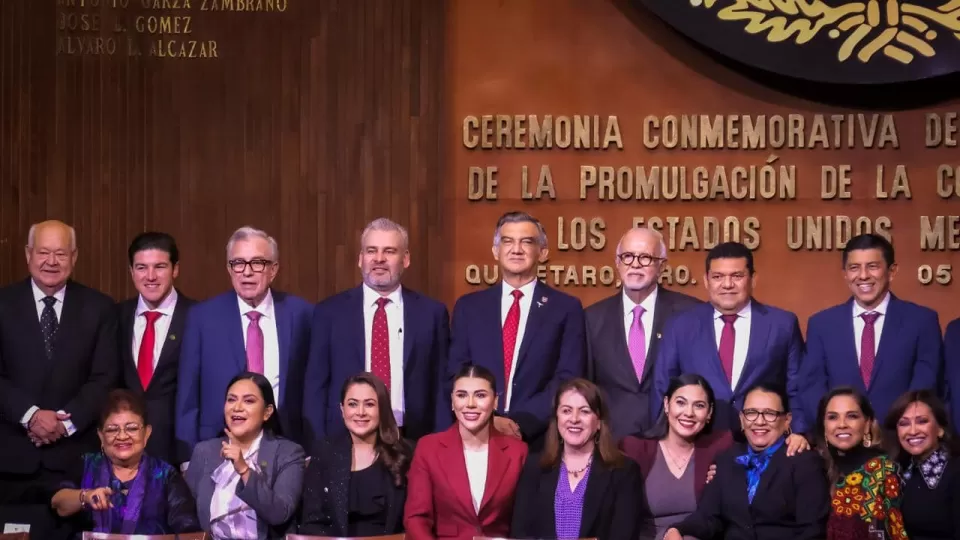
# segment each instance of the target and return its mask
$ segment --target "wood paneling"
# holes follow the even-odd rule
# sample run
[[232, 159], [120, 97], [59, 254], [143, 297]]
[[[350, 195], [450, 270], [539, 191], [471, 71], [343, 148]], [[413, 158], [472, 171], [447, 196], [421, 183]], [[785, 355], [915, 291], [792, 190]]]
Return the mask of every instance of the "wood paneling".
[[[5, 0], [0, 3], [0, 284], [25, 276], [22, 247], [30, 224], [47, 218], [60, 218], [76, 227], [80, 252], [76, 278], [120, 298], [133, 293], [126, 269], [126, 248], [133, 235], [150, 228], [175, 234], [182, 250], [180, 286], [190, 295], [203, 298], [229, 287], [224, 264], [224, 243], [235, 228], [248, 224], [265, 229], [278, 240], [282, 259], [277, 285], [313, 301], [359, 282], [356, 260], [360, 230], [367, 221], [385, 215], [410, 228], [413, 262], [405, 282], [429, 294], [443, 296], [442, 260], [448, 248], [441, 194], [441, 74], [445, 3], [428, 0], [288, 0], [286, 11], [270, 13], [200, 11], [213, 0], [194, 0], [189, 9], [145, 9], [143, 0], [130, 0], [128, 9], [112, 9], [112, 1], [50, 0]], [[157, 39], [217, 40], [219, 59], [150, 58], [148, 44]], [[65, 35], [119, 40], [116, 55], [57, 55], [57, 38]], [[137, 16], [191, 16], [190, 36], [136, 35]], [[56, 23], [61, 13], [100, 15], [103, 26], [99, 33], [59, 32]], [[127, 56], [125, 38], [134, 37], [145, 55]], [[113, 32], [115, 20], [126, 26], [126, 32]]]
[[[444, 140], [449, 154], [447, 204], [456, 208], [455, 243], [451, 266], [457, 295], [477, 288], [465, 282], [464, 269], [468, 264], [495, 265], [490, 253], [494, 223], [503, 211], [524, 208], [546, 224], [551, 250], [550, 264], [613, 266], [616, 243], [635, 217], [694, 217], [698, 223], [706, 216], [758, 217], [762, 239], [756, 254], [759, 299], [796, 312], [803, 322], [814, 312], [849, 297], [841, 275], [840, 251], [790, 251], [786, 241], [786, 216], [890, 216], [901, 269], [893, 288], [899, 296], [937, 308], [944, 324], [960, 314], [955, 298], [960, 276], [960, 256], [955, 252], [920, 252], [920, 215], [958, 215], [960, 197], [944, 200], [936, 195], [936, 172], [938, 164], [960, 165], [958, 148], [924, 148], [924, 113], [960, 111], [960, 92], [954, 84], [948, 102], [907, 110], [870, 110], [863, 104], [885, 102], [913, 103], [917, 95], [899, 100], [850, 87], [817, 88], [816, 97], [847, 105], [829, 105], [799, 96], [815, 94], [807, 85], [792, 83], [773, 86], [736, 70], [729, 62], [721, 62], [677, 35], [652, 15], [623, 6], [627, 2], [566, 0], [488, 2], [463, 0], [450, 4], [447, 50], [450, 137]], [[643, 118], [648, 115], [765, 115], [798, 113], [804, 115], [888, 112], [895, 116], [900, 140], [900, 149], [782, 150], [645, 150], [642, 138]], [[770, 153], [797, 167], [797, 200], [787, 201], [598, 201], [594, 190], [585, 201], [579, 197], [580, 165], [642, 166], [666, 165], [705, 166], [763, 165]], [[466, 149], [458, 134], [464, 116], [493, 114], [580, 115], [618, 115], [625, 149], [595, 150]], [[604, 218], [607, 244], [601, 251], [559, 251], [557, 218]], [[913, 200], [875, 200], [875, 165], [906, 165], [913, 190]], [[820, 197], [820, 166], [846, 164], [853, 166], [853, 199], [846, 201], [823, 201]], [[527, 164], [534, 175], [542, 163], [551, 165], [558, 200], [529, 201], [520, 199], [520, 167]], [[467, 201], [469, 166], [499, 166], [499, 201]], [[704, 250], [671, 251], [671, 262], [687, 266], [698, 283], [681, 289], [705, 299], [702, 283]], [[918, 284], [917, 271], [921, 264], [953, 266], [954, 282], [947, 286]], [[589, 304], [616, 291], [614, 287], [565, 287]]]

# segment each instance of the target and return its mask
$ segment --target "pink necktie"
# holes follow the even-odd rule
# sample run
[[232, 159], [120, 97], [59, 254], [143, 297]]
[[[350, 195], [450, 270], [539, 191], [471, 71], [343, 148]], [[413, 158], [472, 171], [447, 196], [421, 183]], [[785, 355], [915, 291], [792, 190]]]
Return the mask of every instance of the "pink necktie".
[[734, 314], [726, 314], [721, 316], [724, 323], [719, 346], [718, 351], [722, 366], [728, 381], [732, 385], [732, 379], [734, 358], [735, 340], [735, 331], [734, 324], [737, 319], [738, 315]]
[[246, 346], [247, 362], [247, 370], [256, 373], [263, 374], [264, 370], [264, 338], [262, 330], [259, 325], [262, 314], [255, 311], [251, 311], [246, 314], [250, 321], [247, 330], [247, 342]]
[[875, 347], [875, 323], [881, 314], [877, 313], [865, 313], [860, 315], [865, 323], [861, 336], [860, 371], [865, 387], [869, 389], [876, 354]]
[[385, 310], [385, 305], [391, 301], [387, 298], [381, 297], [377, 299], [378, 307], [374, 315], [373, 320], [371, 338], [371, 372], [383, 381], [388, 391], [391, 389], [390, 366], [390, 354], [389, 331], [387, 317]]
[[[519, 289], [512, 291], [514, 300], [506, 316], [502, 330], [503, 342], [504, 372], [504, 387], [509, 388], [511, 372], [513, 368], [514, 356], [514, 351], [519, 330], [520, 310], [520, 298], [524, 295]], [[503, 392], [503, 399], [505, 404], [507, 392]]]
[[628, 347], [638, 381], [642, 381], [642, 377], [645, 363], [646, 345], [644, 329], [641, 317], [645, 310], [642, 306], [638, 305], [633, 308], [634, 319], [630, 329], [628, 340]]

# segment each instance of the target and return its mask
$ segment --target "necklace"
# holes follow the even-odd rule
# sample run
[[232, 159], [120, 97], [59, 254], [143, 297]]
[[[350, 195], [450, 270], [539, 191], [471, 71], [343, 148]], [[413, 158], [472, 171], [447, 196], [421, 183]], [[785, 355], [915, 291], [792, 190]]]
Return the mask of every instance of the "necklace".
[[[571, 469], [568, 465], [567, 467], [568, 473], [572, 474], [574, 478], [577, 478], [589, 468], [592, 463], [592, 454], [588, 459], [588, 460], [585, 466], [579, 469]], [[567, 465], [565, 460], [563, 464]]]
[[676, 468], [681, 471], [685, 470], [693, 454], [693, 449], [692, 447], [684, 460], [677, 459], [673, 453], [668, 447], [666, 443], [661, 443], [661, 448], [666, 452], [667, 456]]

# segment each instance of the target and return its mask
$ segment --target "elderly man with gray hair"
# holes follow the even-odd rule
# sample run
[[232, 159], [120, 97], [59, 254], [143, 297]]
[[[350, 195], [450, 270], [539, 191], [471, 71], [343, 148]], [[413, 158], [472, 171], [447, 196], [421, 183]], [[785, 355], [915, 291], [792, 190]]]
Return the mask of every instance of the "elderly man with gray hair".
[[187, 460], [197, 442], [216, 437], [224, 428], [223, 397], [232, 378], [245, 371], [260, 373], [270, 381], [275, 395], [284, 436], [298, 443], [302, 441], [303, 381], [305, 364], [309, 346], [311, 304], [304, 299], [273, 289], [272, 284], [279, 270], [279, 256], [277, 242], [265, 232], [251, 227], [242, 227], [232, 234], [226, 246], [226, 270], [233, 286], [232, 290], [195, 305], [188, 314], [180, 358], [176, 403], [176, 433], [179, 461]]
[[346, 380], [361, 372], [370, 372], [382, 379], [390, 393], [391, 408], [404, 437], [415, 440], [436, 430], [435, 422], [441, 370], [445, 367], [449, 343], [449, 315], [446, 306], [401, 284], [402, 274], [411, 262], [407, 229], [388, 219], [380, 218], [368, 223], [360, 237], [358, 260], [362, 284], [331, 297], [318, 304], [314, 313], [304, 401], [306, 415], [311, 411], [323, 411], [326, 417], [310, 416], [307, 428], [314, 439], [346, 432], [340, 408], [340, 390]]

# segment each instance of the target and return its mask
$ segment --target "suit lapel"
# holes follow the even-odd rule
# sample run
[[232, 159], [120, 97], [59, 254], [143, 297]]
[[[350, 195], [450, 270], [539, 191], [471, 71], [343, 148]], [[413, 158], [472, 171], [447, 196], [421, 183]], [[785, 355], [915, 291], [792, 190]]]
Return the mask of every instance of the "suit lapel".
[[786, 443], [773, 454], [767, 467], [761, 475], [760, 481], [753, 500], [758, 500], [763, 498], [763, 494], [771, 489], [772, 484], [777, 476], [786, 464], [785, 460], [789, 459], [786, 455]]
[[707, 368], [711, 372], [703, 374], [708, 380], [713, 388], [718, 399], [725, 399], [732, 394], [732, 388], [723, 369], [718, 350], [716, 331], [714, 323], [714, 309], [711, 304], [707, 303], [697, 308], [701, 310], [698, 318], [700, 326], [697, 333], [697, 338], [700, 342], [703, 356], [703, 362], [711, 364]]
[[842, 343], [840, 343], [843, 362], [837, 368], [847, 372], [843, 379], [856, 381], [855, 387], [866, 395], [866, 387], [862, 379], [859, 366], [859, 357], [857, 356], [856, 341], [856, 335], [854, 326], [853, 311], [853, 298], [845, 304], [845, 308], [842, 312], [842, 319], [836, 322], [840, 331]]
[[409, 376], [413, 367], [410, 363], [412, 350], [414, 342], [419, 330], [419, 319], [416, 315], [418, 295], [415, 293], [404, 288], [401, 288], [401, 295], [403, 303], [403, 327], [404, 331], [403, 340], [403, 354], [404, 380]]
[[482, 514], [484, 510], [496, 492], [510, 464], [510, 456], [506, 454], [508, 446], [503, 436], [495, 433], [491, 426], [491, 436], [488, 446], [488, 464], [483, 496], [479, 509], [478, 516]]
[[[607, 346], [612, 348], [612, 356], [615, 360], [615, 366], [622, 374], [624, 381], [637, 381], [637, 390], [639, 391], [640, 382], [634, 369], [628, 346], [627, 336], [625, 332], [623, 295], [622, 290], [617, 296], [616, 301], [609, 303], [610, 307], [605, 314], [604, 324], [602, 332]], [[644, 376], [651, 364], [648, 360], [644, 368]]]
[[[501, 318], [501, 299], [503, 292], [502, 282], [480, 293], [479, 301], [480, 305], [480, 317], [472, 323], [477, 325], [481, 346], [491, 347], [489, 359], [471, 359], [475, 363], [485, 365], [495, 376], [498, 388], [506, 388], [503, 351], [503, 338]], [[502, 411], [505, 405], [506, 392], [501, 392], [498, 402], [498, 410]], [[480, 350], [489, 350], [485, 348]]]
[[870, 383], [871, 388], [882, 368], [882, 365], [888, 356], [890, 356], [895, 348], [895, 341], [898, 333], [894, 329], [902, 328], [902, 313], [899, 300], [891, 293], [884, 319], [879, 342], [877, 348], [877, 353], [875, 357], [875, 364], [871, 372]]
[[27, 342], [32, 350], [30, 357], [32, 361], [38, 361], [45, 365], [50, 362], [46, 356], [44, 345], [42, 330], [40, 324], [37, 308], [37, 303], [34, 299], [32, 285], [29, 277], [23, 284], [20, 297], [20, 311], [25, 318], [26, 331], [28, 332]]
[[119, 325], [121, 338], [119, 355], [122, 362], [122, 373], [128, 388], [143, 388], [136, 371], [136, 366], [137, 360], [133, 354], [135, 320], [136, 316], [137, 298], [121, 304]]
[[[168, 329], [166, 337], [161, 347], [160, 356], [151, 381], [156, 379], [157, 375], [163, 370], [173, 365], [173, 360], [178, 357], [175, 353], [179, 350], [179, 345], [185, 326], [186, 318], [190, 305], [190, 301], [177, 291], [178, 296]], [[133, 337], [132, 334], [133, 324], [131, 324], [131, 334], [128, 340], [127, 350], [132, 350]], [[136, 309], [134, 306], [133, 312], [135, 316]], [[135, 365], [135, 362], [130, 362], [129, 365]]]
[[68, 348], [68, 344], [76, 342], [73, 337], [79, 329], [78, 327], [83, 319], [83, 315], [82, 311], [83, 305], [79, 290], [72, 282], [68, 282], [66, 288], [57, 334], [55, 338], [54, 353], [54, 360], [59, 361], [66, 352]]
[[[731, 460], [730, 465], [732, 474], [728, 480], [724, 481], [724, 485], [731, 491], [733, 498], [731, 502], [737, 506], [742, 508], [743, 515], [748, 516], [752, 515], [750, 509], [750, 502], [748, 498], [748, 490], [746, 468]], [[737, 444], [736, 447], [738, 451], [734, 456], [739, 456], [747, 453], [747, 446], [744, 444]], [[764, 474], [770, 470], [770, 466]]]
[[611, 472], [603, 463], [599, 455], [595, 455], [588, 478], [585, 492], [581, 519], [580, 536], [584, 537], [588, 536], [588, 531], [593, 530], [594, 523], [599, 515], [601, 508], [606, 501], [605, 495], [610, 491]]
[[239, 304], [240, 300], [235, 293], [227, 293], [224, 297], [224, 311], [227, 318], [222, 322], [227, 325], [228, 339], [234, 355], [236, 365], [241, 372], [246, 371], [247, 365], [244, 331], [244, 322], [240, 312]]
[[335, 525], [334, 530], [346, 533], [348, 525], [350, 478], [352, 455], [352, 442], [349, 434], [346, 434], [337, 440], [331, 456], [331, 475], [335, 486], [333, 495], [334, 499], [334, 513], [333, 518]]
[[283, 397], [285, 394], [288, 378], [288, 372], [290, 355], [291, 337], [293, 323], [292, 318], [285, 300], [287, 295], [277, 292], [273, 292], [274, 304], [274, 310], [276, 318], [276, 329], [278, 338], [280, 383], [278, 391], [280, 395], [277, 396], [278, 406], [283, 406]]
[[437, 457], [440, 461], [441, 467], [444, 471], [446, 479], [456, 497], [467, 511], [467, 515], [476, 515], [472, 501], [468, 474], [466, 468], [466, 463], [461, 441], [456, 424], [444, 432], [439, 442], [442, 448]]
[[643, 378], [645, 379], [651, 376], [659, 346], [660, 337], [662, 334], [665, 323], [673, 313], [674, 305], [669, 300], [669, 296], [664, 289], [658, 287], [657, 292], [657, 298], [654, 311], [653, 327], [651, 333], [651, 341], [648, 346], [646, 358], [643, 370]]
[[[366, 362], [366, 340], [364, 311], [366, 306], [364, 304], [364, 298], [362, 286], [359, 286], [353, 289], [352, 296], [347, 306], [347, 313], [344, 314], [346, 318], [346, 327], [349, 334], [345, 337], [353, 343], [356, 356], [353, 358], [355, 365], [356, 371], [364, 371]], [[338, 339], [334, 335], [332, 339]]]
[[752, 383], [751, 376], [758, 366], [763, 363], [762, 355], [768, 348], [767, 346], [771, 329], [765, 306], [753, 300], [750, 312], [750, 336], [745, 360], [734, 394], [746, 388]]
[[514, 364], [520, 366], [524, 364], [518, 362], [524, 358], [532, 343], [537, 339], [536, 334], [538, 329], [547, 315], [548, 305], [548, 301], [551, 295], [551, 290], [539, 281], [537, 281], [534, 288], [524, 332], [524, 337], [516, 359]]

